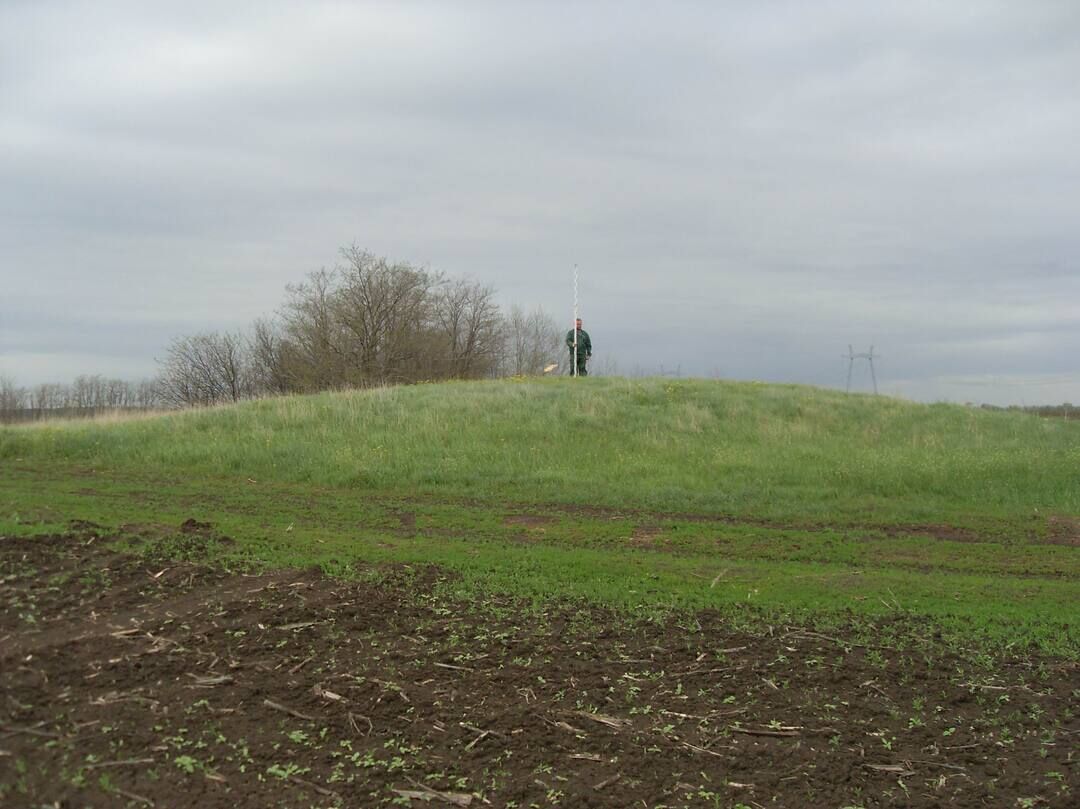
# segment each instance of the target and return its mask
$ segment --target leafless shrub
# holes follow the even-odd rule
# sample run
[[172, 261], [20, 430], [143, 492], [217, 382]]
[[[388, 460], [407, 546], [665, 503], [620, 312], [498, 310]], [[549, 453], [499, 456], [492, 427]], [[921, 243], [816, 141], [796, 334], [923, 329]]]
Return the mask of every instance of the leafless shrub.
[[497, 367], [501, 334], [501, 316], [493, 299], [494, 291], [490, 286], [464, 280], [457, 280], [444, 285], [436, 291], [434, 306], [434, 322], [439, 351], [445, 367], [443, 375], [454, 378], [478, 378], [492, 375]]
[[0, 411], [8, 412], [26, 408], [28, 405], [30, 396], [28, 391], [24, 388], [19, 387], [12, 378], [4, 376], [0, 376]]
[[175, 339], [167, 350], [158, 382], [158, 393], [164, 404], [175, 407], [192, 406], [205, 406], [248, 398], [254, 393], [244, 338], [238, 334], [209, 332]]
[[561, 332], [555, 320], [541, 309], [537, 308], [527, 313], [517, 306], [513, 306], [502, 324], [502, 344], [500, 372], [505, 375], [540, 375], [546, 366], [559, 361], [563, 353]]
[[281, 333], [276, 359], [280, 379], [289, 389], [302, 391], [412, 382], [443, 378], [475, 378], [491, 374], [496, 364], [499, 342], [499, 314], [492, 287], [464, 280], [448, 281], [442, 274], [404, 263], [393, 263], [353, 246], [342, 250], [343, 263], [332, 269], [312, 273], [304, 283], [288, 288], [288, 299], [280, 311]]
[[251, 381], [256, 393], [260, 395], [271, 395], [284, 394], [291, 391], [284, 360], [286, 346], [279, 324], [267, 319], [257, 319], [253, 325], [251, 334], [248, 341]]
[[560, 331], [551, 318], [538, 309], [526, 315], [516, 306], [505, 319], [495, 302], [493, 287], [467, 279], [449, 279], [437, 271], [381, 258], [354, 245], [341, 250], [342, 261], [333, 268], [311, 272], [301, 284], [287, 286], [285, 301], [274, 318], [257, 320], [246, 335], [209, 333], [177, 338], [168, 349], [156, 391], [169, 406], [206, 405], [254, 396], [406, 383], [451, 378], [479, 378], [508, 374], [538, 374], [560, 356]]

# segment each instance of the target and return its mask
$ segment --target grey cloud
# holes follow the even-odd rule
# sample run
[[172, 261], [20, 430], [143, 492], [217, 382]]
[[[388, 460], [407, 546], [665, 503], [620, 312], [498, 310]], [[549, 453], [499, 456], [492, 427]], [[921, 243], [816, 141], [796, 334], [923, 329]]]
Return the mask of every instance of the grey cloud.
[[[840, 385], [839, 356], [850, 341], [883, 352], [882, 369], [920, 396], [947, 389], [947, 376], [1062, 374], [1074, 368], [1080, 175], [1079, 8], [1074, 2], [1002, 2], [822, 3], [649, 4], [333, 3], [185, 4], [6, 3], [0, 12], [0, 316], [94, 308], [103, 361], [121, 335], [184, 333], [208, 323], [232, 329], [276, 307], [286, 284], [335, 259], [336, 247], [354, 241], [372, 250], [493, 282], [505, 299], [568, 315], [570, 267], [583, 266], [582, 303], [595, 335], [625, 370], [678, 364], [687, 372]], [[81, 347], [59, 318], [43, 317], [33, 339], [40, 354]], [[18, 350], [23, 373], [35, 344], [0, 345], [0, 373]], [[1059, 384], [1033, 387], [1057, 396]]]

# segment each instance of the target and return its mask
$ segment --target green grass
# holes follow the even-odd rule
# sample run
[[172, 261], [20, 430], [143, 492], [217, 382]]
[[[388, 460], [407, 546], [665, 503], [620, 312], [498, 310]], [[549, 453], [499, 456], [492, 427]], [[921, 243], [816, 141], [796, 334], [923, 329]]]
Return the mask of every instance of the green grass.
[[930, 406], [810, 388], [689, 380], [558, 379], [540, 381], [438, 384], [277, 399], [116, 424], [84, 422], [0, 429], [0, 463], [21, 457], [119, 469], [161, 469], [201, 476], [240, 476], [339, 487], [530, 500], [637, 506], [661, 510], [694, 510], [787, 518], [925, 520], [984, 514], [1007, 518], [1042, 512], [1080, 513], [1080, 424], [945, 405]]
[[[1080, 548], [1044, 540], [1080, 512], [1080, 424], [945, 405], [927, 405], [799, 387], [692, 380], [608, 379], [438, 384], [280, 399], [110, 423], [72, 422], [0, 429], [0, 534], [56, 530], [75, 517], [112, 527], [139, 522], [166, 537], [187, 516], [209, 521], [238, 541], [225, 556], [256, 565], [318, 565], [345, 574], [371, 562], [437, 563], [458, 572], [461, 588], [496, 588], [540, 600], [570, 596], [647, 611], [713, 607], [773, 618], [901, 615], [925, 618], [959, 637], [1028, 644], [1075, 657]], [[524, 512], [544, 518], [522, 524]]]

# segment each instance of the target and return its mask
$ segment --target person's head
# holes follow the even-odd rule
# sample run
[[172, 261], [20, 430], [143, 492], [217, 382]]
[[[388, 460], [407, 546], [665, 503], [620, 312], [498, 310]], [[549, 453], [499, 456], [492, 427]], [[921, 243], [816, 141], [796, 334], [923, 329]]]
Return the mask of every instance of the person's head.
[[581, 318], [577, 318], [575, 324], [577, 329], [581, 329], [582, 327], [582, 320]]

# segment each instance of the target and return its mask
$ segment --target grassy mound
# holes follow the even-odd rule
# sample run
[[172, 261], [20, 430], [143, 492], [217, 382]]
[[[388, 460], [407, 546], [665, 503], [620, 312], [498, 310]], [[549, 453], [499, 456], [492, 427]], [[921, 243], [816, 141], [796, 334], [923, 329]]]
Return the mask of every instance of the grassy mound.
[[1014, 413], [987, 412], [953, 405], [929, 405], [802, 387], [694, 380], [606, 379], [446, 383], [275, 399], [114, 423], [75, 422], [0, 429], [0, 462], [81, 464], [93, 468], [155, 470], [187, 476], [236, 477], [347, 488], [521, 501], [558, 502], [805, 520], [931, 521], [975, 517], [1018, 519], [1033, 514], [1080, 513], [1076, 468], [1080, 459], [1080, 425]]
[[1076, 485], [1080, 425], [1021, 414], [927, 405], [806, 388], [697, 380], [605, 379], [451, 383], [273, 399], [227, 407], [108, 422], [72, 422], [0, 429], [0, 537], [68, 532], [73, 518], [94, 523], [93, 532], [116, 536], [149, 559], [188, 558], [193, 548], [188, 526], [207, 524], [231, 542], [197, 547], [220, 562], [264, 569], [318, 565], [334, 575], [365, 575], [384, 563], [439, 566], [454, 573], [459, 595], [480, 599], [496, 591], [543, 603], [568, 598], [645, 612], [718, 608], [733, 620], [814, 621], [823, 632], [839, 626], [878, 639], [894, 631], [1007, 650], [1031, 647], [1080, 658], [1080, 490]]

